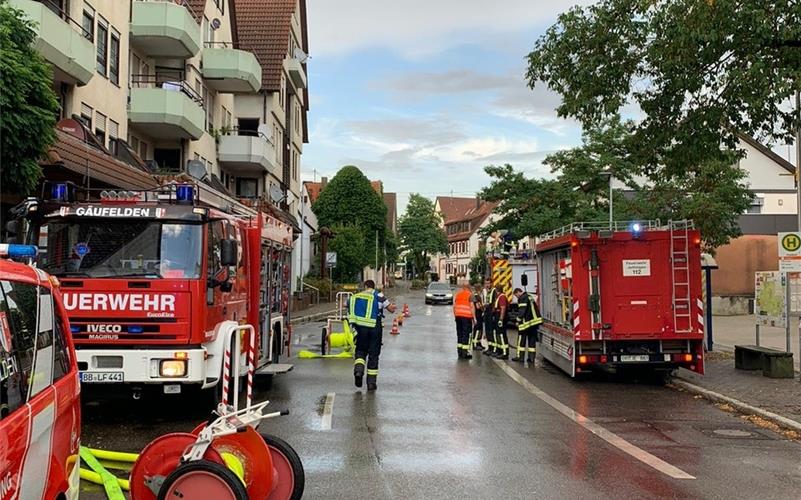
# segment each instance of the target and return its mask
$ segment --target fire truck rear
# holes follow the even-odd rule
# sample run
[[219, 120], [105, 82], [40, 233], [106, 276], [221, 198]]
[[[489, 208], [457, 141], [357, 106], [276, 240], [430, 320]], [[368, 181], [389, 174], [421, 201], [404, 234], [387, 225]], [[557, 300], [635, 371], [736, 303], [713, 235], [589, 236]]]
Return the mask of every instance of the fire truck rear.
[[[242, 204], [202, 184], [171, 183], [151, 192], [101, 192], [98, 201], [76, 202], [74, 188], [61, 184], [52, 185], [52, 198], [46, 201], [29, 200], [19, 209], [28, 221], [28, 240], [39, 245], [39, 266], [61, 279], [83, 384], [126, 384], [137, 398], [146, 386], [159, 386], [164, 393], [181, 393], [188, 389], [209, 389], [221, 386], [224, 353], [248, 323], [256, 329], [256, 373], [269, 374], [286, 371], [292, 366], [275, 364], [289, 343], [288, 309], [292, 228], [257, 209]], [[245, 352], [240, 354], [245, 367]]]
[[690, 221], [680, 221], [663, 226], [656, 222], [616, 223], [610, 226], [596, 223], [576, 223], [538, 238], [537, 250], [539, 273], [539, 306], [545, 322], [540, 329], [541, 335], [539, 350], [544, 357], [571, 375], [602, 369], [612, 371], [632, 367], [669, 371], [681, 366], [703, 374], [703, 331], [704, 321], [701, 282], [700, 236]]

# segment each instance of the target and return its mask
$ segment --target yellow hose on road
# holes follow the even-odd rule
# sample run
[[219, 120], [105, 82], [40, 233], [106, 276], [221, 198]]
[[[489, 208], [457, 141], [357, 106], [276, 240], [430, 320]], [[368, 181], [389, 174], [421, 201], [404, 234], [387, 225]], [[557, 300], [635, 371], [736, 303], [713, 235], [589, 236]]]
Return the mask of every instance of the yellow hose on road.
[[123, 462], [134, 463], [138, 459], [139, 455], [135, 453], [118, 452], [107, 450], [103, 450], [90, 448], [86, 448], [90, 453], [98, 459], [119, 462]]
[[340, 353], [336, 354], [332, 354], [324, 355], [305, 350], [298, 352], [298, 358], [303, 359], [309, 359], [332, 358], [352, 358], [354, 354], [350, 351], [344, 351]]
[[[80, 471], [80, 478], [87, 481], [100, 485], [104, 485], [103, 479], [99, 474], [87, 469], [81, 468]], [[130, 491], [130, 484], [128, 480], [124, 479], [116, 478], [120, 488], [125, 491]]]

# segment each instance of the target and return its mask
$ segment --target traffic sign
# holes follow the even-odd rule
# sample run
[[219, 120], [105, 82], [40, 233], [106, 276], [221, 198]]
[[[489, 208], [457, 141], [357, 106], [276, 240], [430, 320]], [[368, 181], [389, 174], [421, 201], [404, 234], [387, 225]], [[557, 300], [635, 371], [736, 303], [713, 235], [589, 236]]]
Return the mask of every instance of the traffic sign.
[[331, 268], [336, 267], [337, 261], [337, 253], [335, 252], [327, 252], [326, 255], [326, 267]]
[[778, 233], [778, 242], [779, 270], [782, 272], [801, 272], [801, 233], [797, 232], [786, 232], [782, 233]]

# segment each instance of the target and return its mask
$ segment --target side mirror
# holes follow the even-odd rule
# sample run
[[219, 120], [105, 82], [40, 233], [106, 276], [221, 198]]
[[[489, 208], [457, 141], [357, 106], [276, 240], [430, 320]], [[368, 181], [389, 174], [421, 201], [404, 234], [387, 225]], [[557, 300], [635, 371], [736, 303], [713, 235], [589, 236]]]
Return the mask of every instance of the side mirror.
[[528, 279], [527, 275], [523, 274], [521, 277], [521, 284], [524, 288], [525, 287], [528, 285]]
[[221, 266], [235, 266], [237, 263], [237, 244], [236, 240], [230, 239], [225, 239], [220, 242], [221, 247], [220, 250]]

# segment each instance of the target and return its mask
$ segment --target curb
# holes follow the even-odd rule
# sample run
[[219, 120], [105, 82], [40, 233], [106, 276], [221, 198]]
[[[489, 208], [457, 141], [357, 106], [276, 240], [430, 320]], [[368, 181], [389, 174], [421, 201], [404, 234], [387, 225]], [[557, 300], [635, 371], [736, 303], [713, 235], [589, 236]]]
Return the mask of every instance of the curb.
[[299, 325], [318, 321], [323, 320], [327, 318], [336, 314], [336, 310], [332, 310], [305, 316], [290, 319], [290, 323], [294, 325]]
[[738, 400], [701, 387], [686, 381], [680, 378], [674, 378], [673, 385], [684, 389], [691, 393], [699, 395], [711, 401], [721, 403], [725, 403], [730, 405], [742, 413], [756, 415], [770, 421], [783, 428], [792, 430], [797, 432], [801, 432], [801, 422], [796, 421], [769, 411], [748, 404]]

